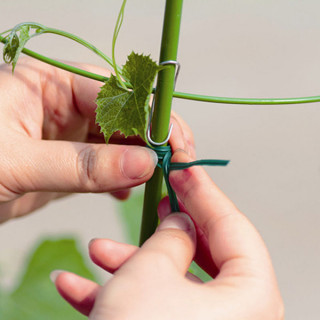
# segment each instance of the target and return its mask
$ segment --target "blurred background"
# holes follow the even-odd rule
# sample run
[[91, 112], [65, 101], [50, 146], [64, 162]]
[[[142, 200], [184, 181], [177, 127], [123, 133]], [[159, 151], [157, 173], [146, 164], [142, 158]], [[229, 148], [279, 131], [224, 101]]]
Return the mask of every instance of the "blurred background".
[[[227, 168], [208, 168], [210, 175], [218, 185], [252, 221], [261, 233], [270, 251], [280, 287], [285, 303], [287, 320], [319, 319], [320, 249], [320, 103], [286, 106], [248, 106], [201, 103], [175, 99], [172, 106], [189, 124], [194, 131], [197, 148], [198, 158], [219, 158], [232, 160]], [[185, 92], [233, 97], [266, 98], [320, 95], [320, 2], [316, 0], [222, 0], [185, 0], [178, 59], [182, 66], [176, 89]], [[125, 242], [125, 233], [117, 209], [117, 202], [107, 195], [90, 195], [77, 195], [54, 202], [28, 217], [8, 222], [0, 226], [0, 282], [2, 286], [12, 286], [27, 253], [40, 238], [47, 236], [76, 235], [85, 249], [90, 238], [106, 237]], [[0, 0], [0, 30], [4, 31], [21, 22], [32, 21], [74, 33], [92, 43], [110, 56], [113, 30], [121, 1], [111, 0], [28, 0]], [[128, 0], [124, 23], [118, 39], [116, 50], [119, 64], [124, 64], [127, 55], [133, 50], [140, 53], [151, 54], [153, 59], [158, 60], [165, 0]], [[68, 40], [51, 35], [45, 35], [30, 41], [27, 47], [50, 57], [107, 66], [98, 58], [86, 49]]]

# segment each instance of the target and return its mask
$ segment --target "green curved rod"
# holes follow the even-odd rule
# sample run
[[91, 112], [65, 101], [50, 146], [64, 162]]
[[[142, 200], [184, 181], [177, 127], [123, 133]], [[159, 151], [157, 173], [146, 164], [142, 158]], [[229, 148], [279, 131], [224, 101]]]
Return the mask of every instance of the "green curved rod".
[[174, 92], [173, 95], [176, 98], [214, 103], [233, 104], [257, 105], [273, 105], [294, 104], [311, 103], [316, 102], [320, 102], [320, 96], [315, 96], [292, 98], [265, 98], [260, 99], [256, 98], [236, 98], [222, 97], [202, 95], [192, 94], [180, 92]]
[[[222, 97], [203, 95], [194, 94], [181, 92], [173, 92], [173, 97], [183, 99], [206, 102], [216, 103], [231, 104], [254, 105], [271, 105], [298, 104], [320, 102], [320, 96], [315, 96], [292, 98], [270, 98], [266, 99], [244, 98], [236, 98]], [[68, 65], [58, 61], [54, 60], [25, 48], [21, 51], [25, 54], [46, 63], [73, 73], [75, 73], [88, 78], [103, 82], [107, 81], [109, 78], [101, 75], [89, 72], [73, 66]], [[0, 35], [0, 42], [5, 43], [5, 38]], [[129, 83], [125, 83], [128, 88], [130, 87]]]

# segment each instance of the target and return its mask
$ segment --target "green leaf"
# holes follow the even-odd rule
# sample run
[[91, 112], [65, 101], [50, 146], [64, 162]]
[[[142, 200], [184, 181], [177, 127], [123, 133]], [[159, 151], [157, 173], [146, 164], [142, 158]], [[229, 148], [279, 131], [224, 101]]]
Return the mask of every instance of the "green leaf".
[[63, 239], [61, 240], [45, 240], [38, 246], [30, 258], [20, 284], [16, 290], [10, 295], [6, 295], [0, 292], [0, 319], [21, 320], [21, 319], [28, 320], [57, 320], [74, 320], [87, 319], [76, 311], [60, 297], [54, 285], [49, 278], [49, 274], [56, 269], [61, 269], [73, 272], [90, 279], [95, 280], [92, 272], [88, 269], [82, 256], [78, 251], [75, 240], [71, 239]]
[[98, 95], [96, 102], [97, 106], [96, 115], [96, 120], [104, 134], [107, 143], [114, 132], [119, 131], [126, 136], [135, 135], [139, 135], [143, 140], [147, 141], [146, 134], [148, 124], [149, 108], [149, 100], [154, 80], [157, 73], [161, 68], [148, 56], [140, 55], [133, 52], [128, 57], [128, 59], [122, 70], [124, 78], [128, 80], [132, 86], [132, 90], [126, 90], [121, 87], [116, 77], [112, 75], [105, 83]]
[[[15, 67], [21, 52], [28, 40], [29, 40], [34, 36], [42, 33], [42, 26], [38, 24], [28, 23], [23, 23], [14, 27], [9, 34], [5, 38], [6, 43], [3, 50], [3, 58], [5, 62], [12, 65], [12, 71], [14, 72]], [[34, 31], [34, 34], [29, 32]]]

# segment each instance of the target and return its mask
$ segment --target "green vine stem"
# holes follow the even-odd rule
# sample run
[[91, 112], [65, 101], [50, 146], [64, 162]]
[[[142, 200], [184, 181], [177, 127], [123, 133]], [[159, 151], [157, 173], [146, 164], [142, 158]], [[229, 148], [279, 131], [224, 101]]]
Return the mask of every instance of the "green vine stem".
[[[26, 48], [25, 48], [21, 51], [25, 54], [31, 57], [43, 62], [59, 68], [79, 75], [92, 79], [103, 82], [108, 80], [109, 78], [93, 73], [87, 71], [67, 64], [61, 62], [47, 57], [33, 51]], [[0, 37], [0, 42], [5, 43], [6, 43], [5, 38], [1, 36]]]
[[276, 105], [295, 104], [312, 103], [316, 102], [320, 102], [320, 96], [315, 96], [292, 98], [237, 98], [223, 97], [203, 95], [193, 94], [181, 92], [174, 92], [173, 97], [182, 99], [198, 101], [215, 103], [230, 104], [255, 105]]
[[121, 7], [116, 23], [116, 25], [114, 31], [112, 43], [112, 62], [113, 68], [115, 72], [117, 78], [121, 86], [126, 90], [128, 89], [126, 85], [122, 80], [121, 77], [121, 73], [116, 63], [115, 54], [115, 46], [118, 36], [120, 30], [123, 22], [125, 6], [126, 6], [126, 0], [124, 0]]
[[[152, 122], [152, 140], [156, 142], [161, 142], [165, 140], [167, 136], [170, 119], [172, 99], [173, 95], [175, 78], [175, 65], [170, 65], [160, 71], [158, 75], [155, 97], [154, 112]], [[166, 3], [163, 27], [162, 36], [160, 58], [160, 63], [167, 61], [175, 61], [177, 56], [183, 0], [167, 0]], [[144, 204], [140, 238], [140, 246], [154, 233], [158, 223], [157, 208], [162, 196], [162, 186], [163, 176], [161, 168], [156, 168], [153, 177], [146, 183], [144, 199]]]
[[103, 52], [87, 41], [75, 35], [65, 31], [53, 28], [48, 27], [38, 23], [32, 22], [25, 22], [17, 25], [12, 29], [8, 31], [15, 31], [19, 30], [20, 27], [24, 26], [28, 26], [37, 30], [36, 31], [32, 36], [33, 37], [43, 34], [49, 33], [50, 34], [61, 35], [59, 36], [65, 37], [74, 41], [84, 46], [93, 52], [104, 60], [111, 66], [113, 67], [113, 63], [112, 59], [105, 55]]
[[[275, 98], [271, 99], [263, 98], [235, 98], [212, 96], [195, 94], [180, 92], [173, 92], [173, 97], [182, 99], [214, 103], [232, 104], [255, 105], [275, 105], [296, 104], [311, 103], [320, 102], [320, 96], [313, 96], [293, 98]], [[104, 76], [86, 71], [63, 63], [47, 57], [26, 48], [21, 51], [27, 55], [43, 62], [54, 66], [59, 68], [91, 79], [103, 82], [107, 81], [109, 78]], [[0, 35], [0, 42], [5, 43], [5, 38]], [[125, 84], [129, 89], [131, 88], [130, 84], [125, 82]]]

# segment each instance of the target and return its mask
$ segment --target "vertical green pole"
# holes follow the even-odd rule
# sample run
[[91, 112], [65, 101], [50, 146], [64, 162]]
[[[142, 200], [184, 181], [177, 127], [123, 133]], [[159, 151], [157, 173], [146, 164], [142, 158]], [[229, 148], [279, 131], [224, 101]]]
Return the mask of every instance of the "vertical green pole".
[[[156, 142], [163, 142], [167, 137], [170, 120], [171, 108], [175, 77], [175, 65], [169, 65], [159, 72], [156, 89], [154, 111], [152, 122], [152, 140]], [[182, 9], [183, 0], [167, 0], [166, 3], [163, 27], [162, 36], [160, 56], [160, 63], [167, 61], [176, 61], [177, 56]], [[146, 184], [144, 199], [144, 204], [140, 238], [140, 246], [154, 233], [158, 223], [157, 207], [162, 195], [162, 185], [163, 177], [161, 169], [156, 168], [154, 175]]]

